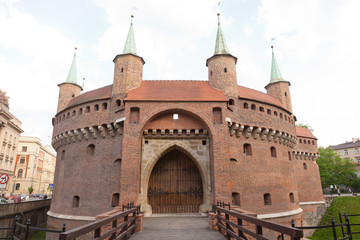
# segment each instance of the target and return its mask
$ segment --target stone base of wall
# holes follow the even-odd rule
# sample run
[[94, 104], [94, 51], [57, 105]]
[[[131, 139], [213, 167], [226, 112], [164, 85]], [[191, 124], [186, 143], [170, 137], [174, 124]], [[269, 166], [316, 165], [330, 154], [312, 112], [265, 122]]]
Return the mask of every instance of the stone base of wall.
[[[317, 226], [321, 220], [326, 210], [326, 206], [325, 203], [320, 203], [316, 204], [309, 204], [305, 205], [301, 204], [301, 208], [303, 209], [303, 213], [304, 217], [303, 226]], [[304, 230], [304, 236], [311, 236], [315, 231], [315, 229], [311, 229], [307, 230]]]

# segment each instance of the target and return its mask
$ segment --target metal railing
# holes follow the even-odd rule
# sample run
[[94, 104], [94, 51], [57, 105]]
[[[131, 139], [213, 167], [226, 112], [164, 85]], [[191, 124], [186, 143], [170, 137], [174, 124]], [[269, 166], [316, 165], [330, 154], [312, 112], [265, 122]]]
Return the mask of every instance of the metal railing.
[[10, 237], [0, 238], [0, 240], [28, 240], [30, 236], [30, 233], [41, 231], [57, 233], [65, 232], [66, 228], [66, 224], [64, 223], [62, 227], [62, 230], [49, 229], [45, 229], [45, 228], [31, 226], [31, 220], [27, 219], [25, 224], [21, 223], [23, 222], [23, 212], [21, 212], [20, 215], [15, 215], [14, 220], [13, 227], [9, 228], [0, 228], [0, 230], [12, 230], [11, 235]]
[[[127, 239], [135, 233], [135, 228], [136, 226], [135, 221], [136, 217], [140, 212], [140, 205], [136, 206], [134, 205], [134, 201], [123, 206], [123, 211], [119, 213], [97, 221], [78, 227], [59, 234], [59, 240], [73, 240], [79, 237], [86, 235], [88, 239], [96, 239], [98, 240], [103, 239], [107, 239], [111, 240], [116, 239]], [[127, 209], [125, 212], [124, 210]]]
[[[282, 240], [284, 239], [284, 235], [290, 236], [291, 240], [300, 240], [303, 236], [303, 230], [279, 224], [254, 217], [241, 213], [236, 211], [230, 210], [230, 204], [226, 204], [222, 202], [219, 203], [214, 207], [216, 211], [218, 220], [217, 225], [220, 233], [224, 232], [225, 237], [228, 239], [234, 238], [240, 240], [249, 239], [245, 236], [247, 235], [256, 239], [266, 240], [268, 239], [272, 239], [274, 238], [268, 238], [263, 235], [263, 228], [276, 232], [277, 239]], [[243, 227], [243, 221], [245, 221], [249, 226]], [[228, 206], [229, 210], [224, 208]], [[250, 229], [256, 229], [253, 231]]]

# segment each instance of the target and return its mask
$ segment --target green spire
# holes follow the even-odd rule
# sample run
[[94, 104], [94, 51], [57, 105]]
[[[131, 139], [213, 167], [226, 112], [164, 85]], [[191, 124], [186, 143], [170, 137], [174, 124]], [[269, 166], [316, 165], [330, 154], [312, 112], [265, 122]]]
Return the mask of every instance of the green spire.
[[221, 54], [229, 54], [229, 52], [223, 35], [220, 24], [220, 13], [218, 13], [218, 26], [216, 42], [215, 50], [214, 55]]
[[125, 45], [123, 52], [123, 54], [132, 54], [137, 55], [136, 50], [135, 39], [133, 29], [133, 15], [131, 15], [131, 23], [129, 31], [127, 37]]
[[76, 62], [76, 52], [77, 48], [75, 48], [75, 51], [73, 59], [68, 75], [66, 82], [66, 83], [70, 83], [77, 84], [77, 79]]
[[270, 83], [280, 82], [281, 81], [285, 81], [282, 77], [278, 66], [276, 60], [274, 56], [273, 47], [274, 46], [271, 46], [272, 50], [272, 63], [271, 72]]

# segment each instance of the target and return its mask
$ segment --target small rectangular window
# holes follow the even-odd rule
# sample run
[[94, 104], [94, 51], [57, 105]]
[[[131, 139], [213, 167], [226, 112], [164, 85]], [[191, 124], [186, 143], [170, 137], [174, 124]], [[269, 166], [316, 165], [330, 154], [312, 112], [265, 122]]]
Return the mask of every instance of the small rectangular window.
[[344, 150], [344, 154], [347, 155], [348, 155], [348, 150]]
[[178, 114], [173, 114], [173, 118], [174, 120], [178, 120], [178, 116], [179, 118]]
[[20, 159], [20, 163], [23, 164], [25, 163], [25, 157], [21, 157]]
[[27, 146], [23, 146], [22, 148], [22, 152], [27, 152]]
[[355, 148], [355, 153], [358, 154], [359, 153], [359, 149], [357, 148]]

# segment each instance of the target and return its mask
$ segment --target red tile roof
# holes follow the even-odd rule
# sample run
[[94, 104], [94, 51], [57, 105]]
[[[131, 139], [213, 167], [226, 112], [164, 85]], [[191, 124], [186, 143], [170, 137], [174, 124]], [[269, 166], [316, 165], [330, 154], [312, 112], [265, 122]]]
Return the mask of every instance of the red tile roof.
[[302, 127], [300, 127], [296, 126], [296, 135], [298, 136], [310, 138], [316, 139], [316, 138], [309, 129]]
[[75, 98], [72, 99], [67, 106], [68, 107], [91, 101], [94, 100], [98, 100], [110, 98], [112, 93], [112, 85], [110, 85], [100, 88], [87, 92], [84, 93]]
[[227, 100], [223, 92], [212, 87], [210, 85], [208, 81], [189, 81], [173, 80], [169, 81], [163, 80], [158, 81], [143, 81], [140, 87], [129, 92], [126, 100], [135, 101], [227, 101]]
[[269, 95], [259, 91], [252, 89], [240, 86], [238, 86], [238, 94], [240, 98], [255, 100], [275, 105], [283, 108], [283, 107], [280, 101], [277, 99]]

